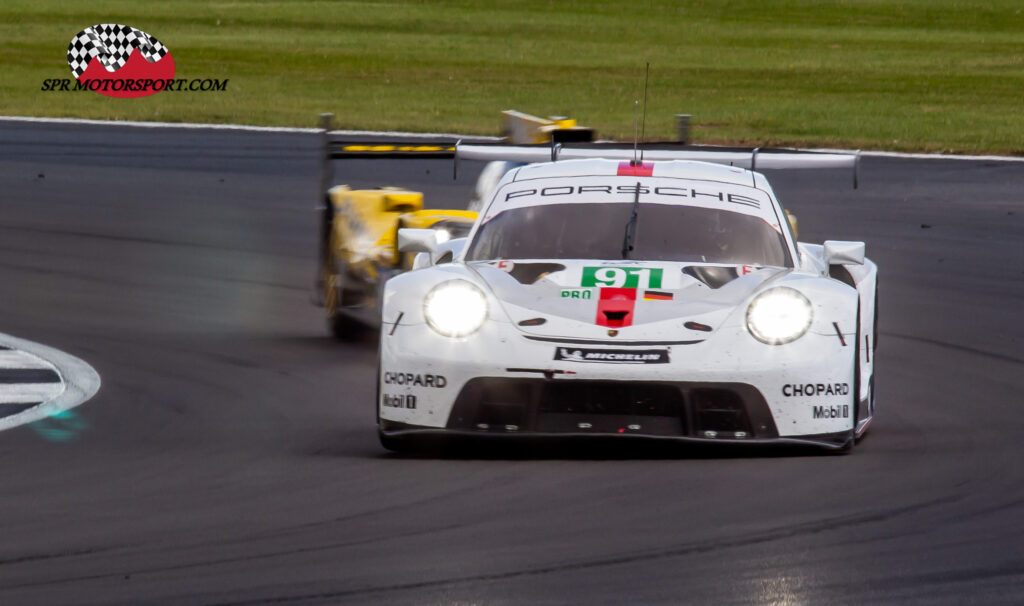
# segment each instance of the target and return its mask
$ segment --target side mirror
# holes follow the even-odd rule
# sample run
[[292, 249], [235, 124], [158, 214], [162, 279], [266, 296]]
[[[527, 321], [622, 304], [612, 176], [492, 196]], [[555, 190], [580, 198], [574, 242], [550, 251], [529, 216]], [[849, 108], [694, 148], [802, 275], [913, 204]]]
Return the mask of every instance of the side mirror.
[[435, 230], [431, 229], [424, 229], [402, 228], [398, 230], [397, 239], [398, 248], [399, 252], [406, 252], [427, 253], [431, 255], [437, 250], [438, 244]]
[[824, 242], [824, 261], [827, 266], [836, 265], [863, 265], [865, 257], [865, 242], [839, 241], [834, 241], [830, 240]]

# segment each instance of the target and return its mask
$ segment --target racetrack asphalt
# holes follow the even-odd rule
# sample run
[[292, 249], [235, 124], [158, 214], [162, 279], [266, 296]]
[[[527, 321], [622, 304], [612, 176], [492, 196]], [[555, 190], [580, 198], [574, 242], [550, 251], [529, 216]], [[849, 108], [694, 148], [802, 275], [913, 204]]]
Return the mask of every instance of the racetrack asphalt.
[[[47, 344], [88, 361], [102, 376], [102, 391], [67, 417], [0, 432], [0, 604], [336, 604], [654, 604], [991, 604], [1024, 602], [1024, 320], [1024, 163], [864, 158], [858, 192], [840, 172], [769, 174], [778, 194], [800, 219], [801, 240], [862, 239], [880, 268], [881, 312], [877, 380], [878, 415], [867, 436], [848, 457], [803, 450], [713, 450], [610, 443], [465, 451], [413, 458], [390, 455], [377, 442], [374, 420], [375, 339], [345, 344], [331, 340], [309, 294], [315, 271], [319, 162], [316, 135], [0, 122], [0, 332]], [[447, 160], [342, 160], [335, 163], [336, 180], [359, 187], [392, 184], [423, 190], [433, 207], [465, 204], [479, 165], [465, 165], [454, 183]]]

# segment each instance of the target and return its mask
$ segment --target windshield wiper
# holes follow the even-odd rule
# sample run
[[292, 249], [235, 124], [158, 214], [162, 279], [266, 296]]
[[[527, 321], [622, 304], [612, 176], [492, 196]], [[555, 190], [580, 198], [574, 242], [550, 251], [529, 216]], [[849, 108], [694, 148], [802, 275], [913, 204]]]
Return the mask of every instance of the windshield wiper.
[[623, 259], [628, 259], [630, 251], [634, 250], [634, 243], [638, 216], [640, 192], [641, 183], [639, 181], [636, 186], [636, 191], [632, 209], [631, 217], [626, 225], [625, 230], [621, 253]]

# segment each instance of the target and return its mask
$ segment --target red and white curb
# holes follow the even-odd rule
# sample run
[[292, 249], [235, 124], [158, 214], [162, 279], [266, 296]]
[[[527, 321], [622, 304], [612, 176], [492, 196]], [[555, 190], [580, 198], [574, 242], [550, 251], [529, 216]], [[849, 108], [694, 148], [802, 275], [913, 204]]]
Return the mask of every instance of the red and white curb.
[[101, 381], [97, 372], [83, 360], [51, 347], [0, 333], [0, 431], [41, 420], [77, 406], [93, 397], [99, 389]]

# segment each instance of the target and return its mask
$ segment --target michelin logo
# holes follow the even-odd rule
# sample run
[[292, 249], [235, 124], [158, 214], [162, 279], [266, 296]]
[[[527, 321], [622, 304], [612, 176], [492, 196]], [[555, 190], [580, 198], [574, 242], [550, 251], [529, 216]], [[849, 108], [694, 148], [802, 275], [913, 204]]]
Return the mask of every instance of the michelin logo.
[[609, 349], [587, 349], [561, 348], [555, 350], [554, 360], [559, 361], [577, 362], [586, 363], [590, 362], [603, 363], [636, 364], [660, 364], [669, 362], [668, 349], [631, 350]]

